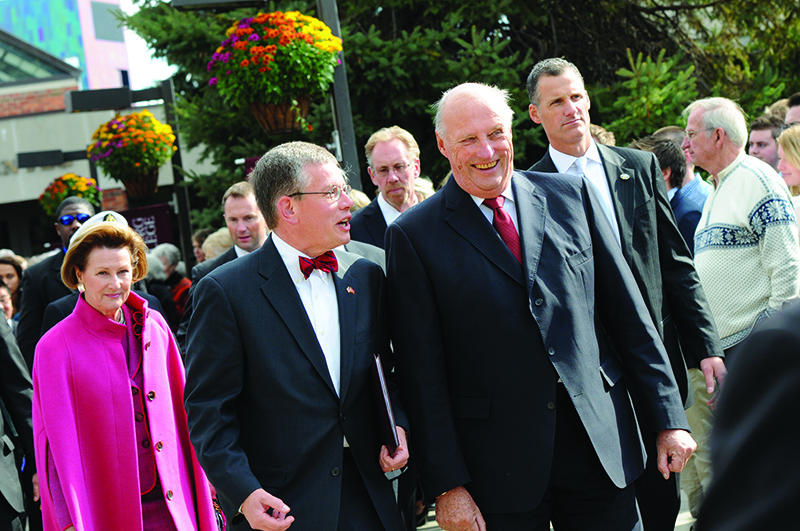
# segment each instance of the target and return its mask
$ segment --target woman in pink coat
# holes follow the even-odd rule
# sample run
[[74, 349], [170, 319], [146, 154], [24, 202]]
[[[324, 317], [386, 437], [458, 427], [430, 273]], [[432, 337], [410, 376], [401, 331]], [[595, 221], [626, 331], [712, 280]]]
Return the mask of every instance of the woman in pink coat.
[[45, 531], [60, 531], [73, 528], [79, 531], [182, 531], [187, 530], [216, 531], [217, 525], [209, 486], [190, 442], [183, 403], [184, 367], [167, 324], [157, 311], [149, 311], [146, 301], [130, 291], [131, 284], [147, 275], [146, 248], [142, 240], [117, 213], [104, 212], [87, 221], [74, 235], [62, 267], [62, 279], [68, 287], [83, 291], [73, 313], [43, 336], [35, 349], [33, 423]]

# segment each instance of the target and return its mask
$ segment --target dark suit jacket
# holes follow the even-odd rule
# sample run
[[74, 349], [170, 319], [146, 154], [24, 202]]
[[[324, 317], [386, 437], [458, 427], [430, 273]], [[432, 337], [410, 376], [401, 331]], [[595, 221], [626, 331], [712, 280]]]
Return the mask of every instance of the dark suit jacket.
[[[31, 415], [32, 399], [32, 385], [28, 370], [9, 327], [4, 318], [0, 320], [0, 399], [8, 415], [0, 413], [0, 488], [0, 494], [14, 510], [20, 513], [24, 512], [23, 496], [13, 447], [20, 443], [29, 467], [33, 467], [34, 451]], [[15, 430], [18, 435], [16, 439], [12, 435]], [[12, 422], [13, 426], [8, 425], [8, 419]], [[0, 522], [1, 525], [8, 522]]]
[[[646, 397], [646, 408], [636, 413], [647, 417], [656, 429], [687, 428], [681, 400], [660, 340], [602, 212], [587, 183], [577, 177], [516, 172], [512, 180], [525, 262], [521, 267], [469, 195], [452, 178], [444, 188], [390, 225], [387, 231], [387, 262], [392, 330], [401, 395], [410, 417], [412, 432], [411, 452], [415, 452], [423, 491], [432, 496], [465, 484], [481, 510], [497, 514], [533, 510], [548, 488], [555, 432], [557, 378], [562, 378], [607, 475], [619, 488], [632, 482], [644, 469], [644, 453], [627, 386]], [[612, 353], [600, 324], [617, 347], [618, 357]]]
[[370, 244], [380, 248], [384, 250], [384, 239], [387, 226], [376, 197], [370, 204], [356, 211], [353, 215], [350, 224], [350, 231], [351, 239]]
[[[666, 347], [686, 408], [693, 403], [686, 367], [698, 367], [701, 360], [710, 356], [722, 356], [722, 351], [712, 316], [693, 264], [692, 257], [676, 226], [674, 217], [666, 195], [666, 189], [657, 159], [652, 153], [597, 144], [610, 187], [620, 231], [622, 253], [634, 276], [653, 320]], [[557, 172], [548, 152], [531, 170], [543, 172]]]
[[193, 267], [191, 272], [192, 280], [192, 286], [190, 286], [184, 310], [184, 314], [179, 325], [176, 335], [176, 339], [180, 352], [185, 358], [186, 352], [186, 339], [188, 327], [192, 312], [193, 300], [193, 294], [196, 284], [209, 273], [220, 266], [236, 259], [237, 255], [234, 247], [232, 247], [218, 256], [203, 262]]
[[[185, 398], [191, 437], [200, 461], [219, 494], [226, 514], [232, 518], [245, 498], [260, 487], [286, 502], [296, 518], [292, 530], [336, 530], [338, 521], [344, 436], [348, 443], [368, 491], [386, 529], [401, 531], [402, 524], [392, 488], [378, 464], [380, 447], [371, 368], [373, 354], [381, 353], [391, 369], [392, 362], [386, 318], [386, 284], [382, 270], [374, 263], [350, 253], [338, 251], [339, 271], [333, 276], [339, 307], [341, 342], [341, 364], [340, 397], [336, 395], [323, 353], [293, 282], [270, 236], [261, 249], [214, 270], [197, 284], [188, 336], [187, 379]], [[403, 412], [397, 409], [398, 424], [407, 425]]]
[[694, 250], [694, 235], [698, 224], [701, 218], [704, 204], [700, 204], [691, 197], [690, 198], [677, 192], [670, 201], [670, 205], [674, 213], [677, 226], [688, 248], [693, 256]]
[[[78, 300], [79, 293], [75, 292], [50, 303], [46, 308], [43, 319], [41, 335], [43, 335], [62, 320], [73, 312]], [[149, 308], [153, 309], [164, 315], [164, 311], [158, 299], [150, 294], [138, 291], [133, 291], [138, 295], [144, 298], [148, 301]]]
[[35, 347], [41, 337], [41, 333], [43, 317], [48, 304], [73, 292], [63, 284], [61, 277], [61, 267], [65, 255], [63, 251], [59, 252], [37, 264], [30, 267], [23, 272], [22, 283], [22, 297], [20, 318], [16, 336], [19, 347], [30, 371], [32, 369]]
[[740, 531], [758, 529], [788, 529], [796, 525], [797, 502], [800, 497], [800, 465], [797, 458], [797, 442], [800, 438], [800, 359], [800, 328], [800, 303], [795, 303], [784, 311], [758, 325], [748, 338], [735, 347], [724, 388], [720, 395], [710, 442], [714, 476], [706, 495], [695, 528], [699, 531]]

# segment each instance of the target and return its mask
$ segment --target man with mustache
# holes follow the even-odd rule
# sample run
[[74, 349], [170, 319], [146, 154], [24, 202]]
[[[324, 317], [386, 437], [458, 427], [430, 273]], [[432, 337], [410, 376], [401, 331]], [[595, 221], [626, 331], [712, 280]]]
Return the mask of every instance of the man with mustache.
[[373, 183], [378, 187], [378, 196], [371, 203], [354, 214], [351, 224], [351, 237], [355, 240], [365, 242], [383, 249], [386, 228], [408, 209], [417, 203], [414, 184], [420, 173], [419, 147], [413, 136], [407, 131], [397, 126], [380, 129], [372, 135], [365, 146], [365, 150], [368, 163], [368, 171]]

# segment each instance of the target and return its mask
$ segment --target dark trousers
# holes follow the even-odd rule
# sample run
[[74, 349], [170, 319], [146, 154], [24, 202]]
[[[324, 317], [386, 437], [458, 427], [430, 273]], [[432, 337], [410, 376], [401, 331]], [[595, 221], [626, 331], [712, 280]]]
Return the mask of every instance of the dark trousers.
[[679, 475], [671, 472], [669, 480], [664, 479], [657, 467], [657, 453], [656, 436], [646, 431], [644, 426], [641, 426], [643, 438], [648, 455], [645, 470], [635, 483], [636, 497], [641, 514], [644, 531], [674, 531], [675, 525], [680, 509], [680, 492]]
[[617, 488], [607, 476], [564, 386], [559, 383], [557, 393], [557, 417], [553, 464], [548, 488], [543, 500], [532, 512], [513, 514], [483, 514], [489, 531], [549, 531], [551, 522], [555, 531], [642, 531], [632, 484], [623, 489]]
[[384, 527], [377, 512], [359, 472], [349, 448], [345, 448], [342, 470], [342, 486], [338, 527], [338, 531], [382, 531]]
[[0, 493], [0, 531], [22, 531], [24, 528], [23, 524], [21, 520], [21, 515], [12, 508], [6, 500], [2, 493]]

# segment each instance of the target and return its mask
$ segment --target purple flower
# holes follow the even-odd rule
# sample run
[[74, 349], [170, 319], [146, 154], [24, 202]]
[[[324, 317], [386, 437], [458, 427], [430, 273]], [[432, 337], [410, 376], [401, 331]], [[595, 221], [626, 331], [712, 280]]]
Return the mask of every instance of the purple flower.
[[226, 75], [230, 75], [232, 73], [231, 70], [227, 70], [226, 73]]
[[226, 54], [227, 55], [223, 55], [222, 60], [223, 63], [227, 63], [229, 61], [230, 57], [230, 56]]
[[216, 85], [218, 81], [218, 78], [216, 77], [214, 77], [209, 80], [209, 85]]
[[214, 52], [212, 56], [212, 60], [215, 61], [216, 61], [220, 60], [221, 54], [218, 52]]
[[237, 35], [233, 34], [230, 38], [231, 42], [235, 42], [239, 40], [239, 37]]
[[209, 73], [215, 63], [215, 61], [210, 61], [207, 66], [207, 70]]
[[254, 33], [255, 34], [251, 34], [248, 40], [251, 41], [257, 41], [259, 40], [259, 36], [258, 35]]

